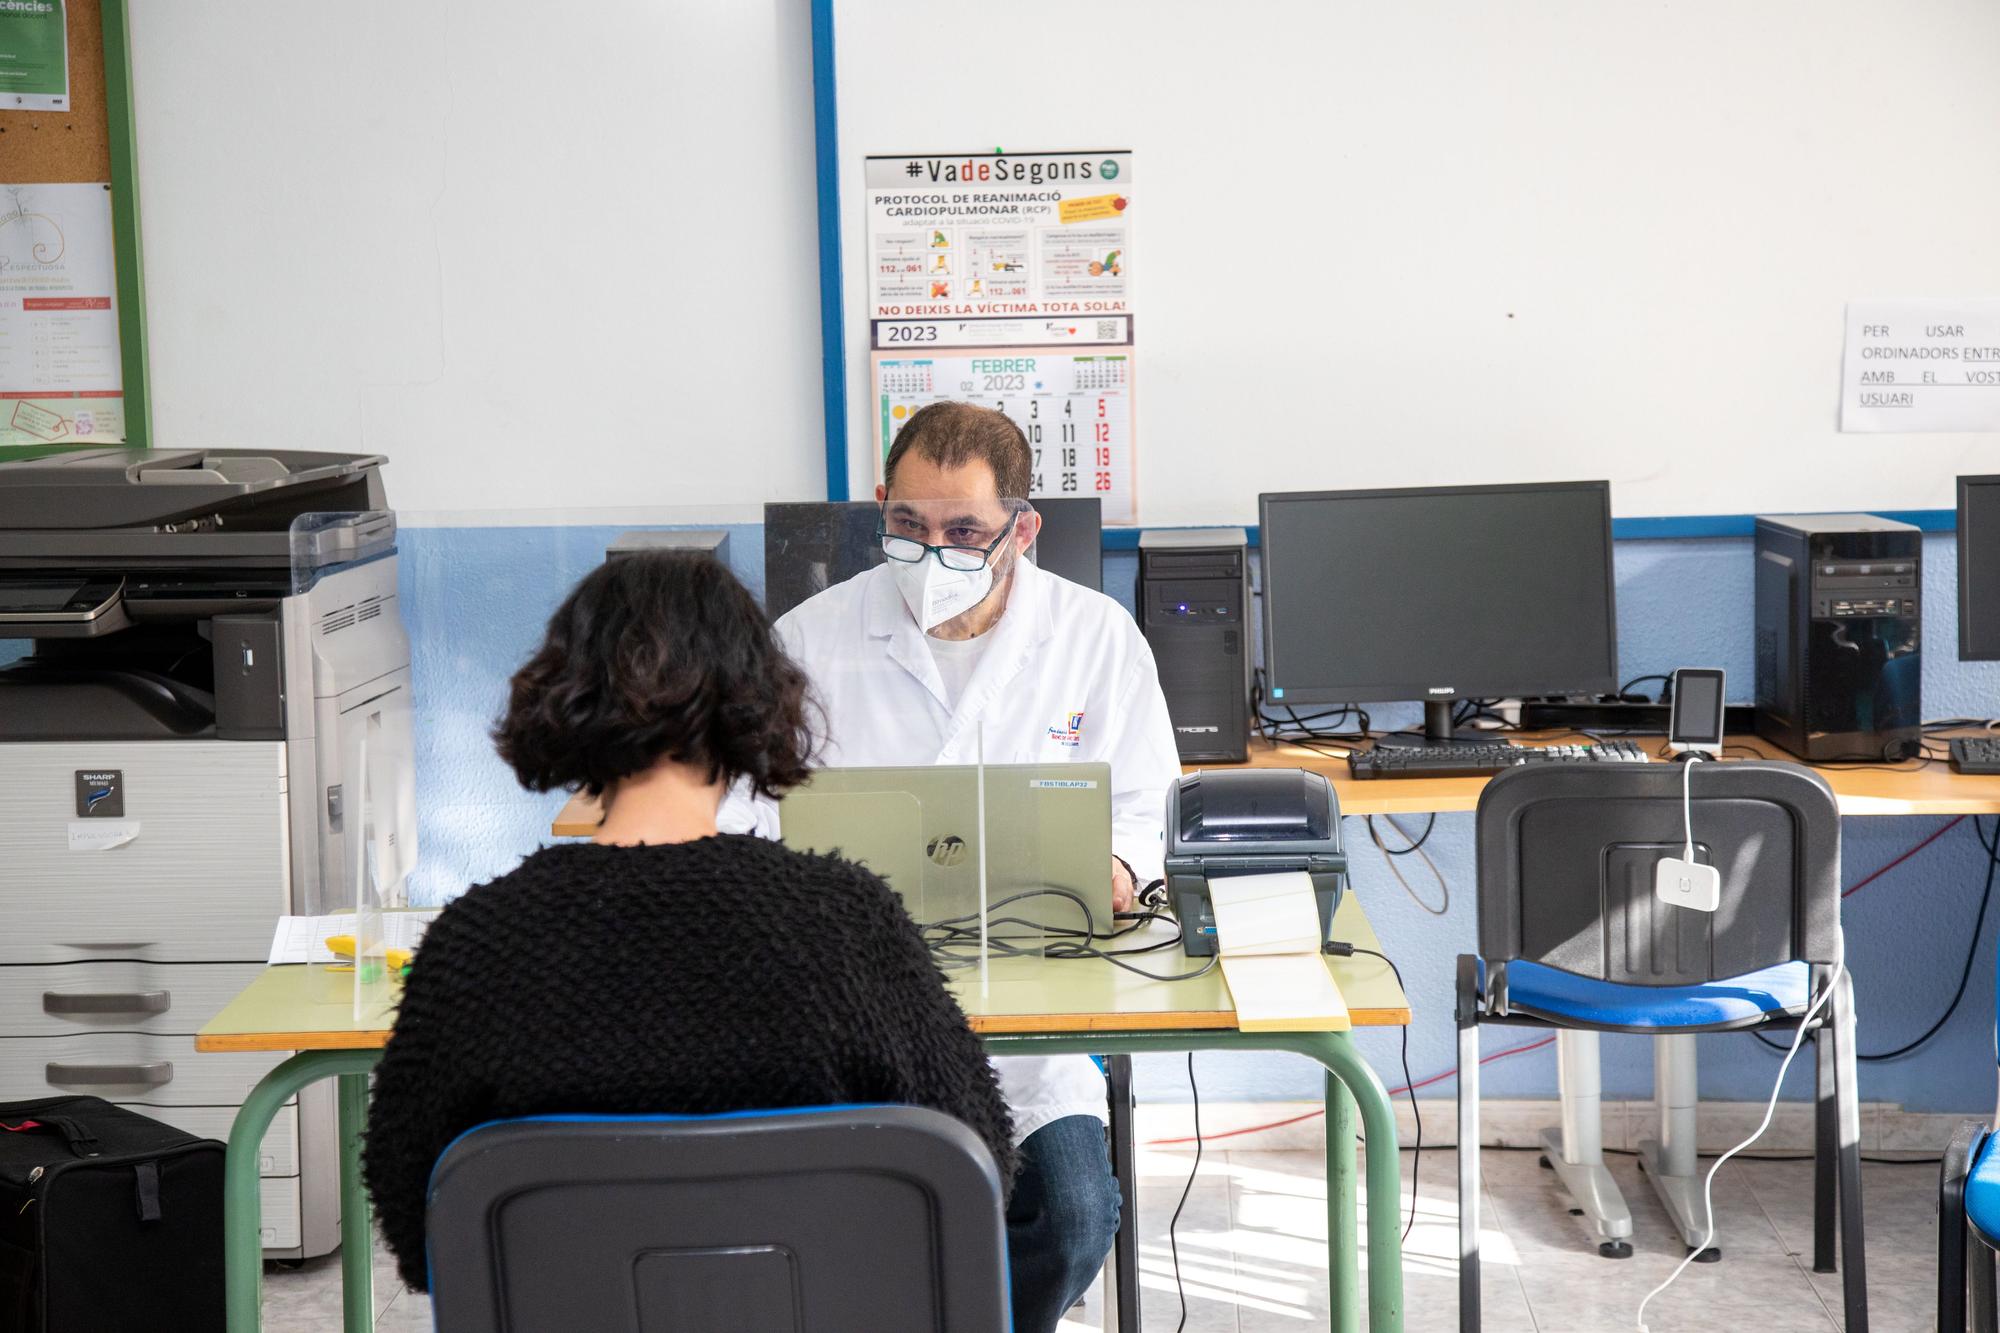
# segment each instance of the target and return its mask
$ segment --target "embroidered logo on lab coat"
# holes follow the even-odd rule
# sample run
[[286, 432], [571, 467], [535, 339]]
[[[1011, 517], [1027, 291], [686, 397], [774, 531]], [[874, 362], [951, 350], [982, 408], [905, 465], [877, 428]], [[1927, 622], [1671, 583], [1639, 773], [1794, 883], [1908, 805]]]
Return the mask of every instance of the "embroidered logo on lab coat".
[[1068, 747], [1076, 747], [1080, 745], [1080, 738], [1085, 714], [1081, 710], [1067, 714], [1065, 723], [1052, 726], [1048, 729], [1048, 735], [1051, 740]]

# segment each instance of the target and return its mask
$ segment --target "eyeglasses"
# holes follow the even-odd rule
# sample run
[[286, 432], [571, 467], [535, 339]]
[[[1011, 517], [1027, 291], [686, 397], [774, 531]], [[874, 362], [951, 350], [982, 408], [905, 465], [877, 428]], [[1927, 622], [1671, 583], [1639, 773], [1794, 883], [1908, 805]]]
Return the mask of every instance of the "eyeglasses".
[[876, 535], [887, 558], [904, 563], [920, 563], [927, 555], [934, 554], [944, 568], [958, 572], [974, 572], [987, 566], [996, 550], [1006, 541], [1019, 517], [1017, 511], [992, 542], [983, 546], [932, 545], [913, 538], [889, 534], [886, 528], [886, 519], [879, 522]]

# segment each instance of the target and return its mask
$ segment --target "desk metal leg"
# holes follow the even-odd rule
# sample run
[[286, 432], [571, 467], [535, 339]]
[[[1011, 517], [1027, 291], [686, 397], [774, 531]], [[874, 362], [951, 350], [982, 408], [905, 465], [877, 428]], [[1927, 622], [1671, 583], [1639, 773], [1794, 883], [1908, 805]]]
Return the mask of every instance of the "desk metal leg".
[[[1131, 1055], [1120, 1054], [1107, 1057], [1112, 1170], [1122, 1196], [1120, 1224], [1114, 1244], [1113, 1264], [1117, 1333], [1140, 1333], [1140, 1299], [1137, 1259], [1137, 1195]], [[1106, 1319], [1106, 1329], [1112, 1328], [1112, 1320]]]
[[1403, 1279], [1402, 1264], [1399, 1142], [1393, 1107], [1380, 1080], [1358, 1052], [1347, 1032], [1320, 1035], [1320, 1051], [1311, 1051], [1344, 1086], [1360, 1113], [1365, 1144], [1369, 1322], [1371, 1330], [1400, 1330], [1403, 1326]]
[[[1403, 1322], [1400, 1179], [1398, 1135], [1392, 1106], [1382, 1084], [1356, 1050], [1348, 1033], [1240, 1033], [1226, 1029], [1170, 1032], [1043, 1034], [990, 1034], [984, 1040], [990, 1053], [1002, 1055], [1100, 1054], [1223, 1049], [1284, 1051], [1305, 1056], [1322, 1065], [1329, 1075], [1329, 1093], [1339, 1087], [1343, 1095], [1328, 1098], [1329, 1286], [1343, 1269], [1353, 1273], [1358, 1249], [1353, 1222], [1353, 1113], [1357, 1108], [1365, 1141], [1368, 1256], [1367, 1280], [1370, 1333], [1401, 1333]], [[1358, 1323], [1358, 1292], [1351, 1290], [1333, 1301], [1332, 1328], [1343, 1331]], [[1346, 1155], [1333, 1151], [1341, 1120], [1346, 1123]], [[1347, 1208], [1338, 1207], [1344, 1192]]]
[[372, 1280], [373, 1244], [369, 1203], [362, 1179], [361, 1152], [366, 1123], [369, 1077], [366, 1072], [339, 1075], [338, 1109], [342, 1246], [341, 1255], [345, 1333], [372, 1333], [374, 1326]]
[[1337, 1075], [1329, 1067], [1324, 1076], [1325, 1136], [1330, 1308], [1334, 1333], [1359, 1333], [1360, 1311], [1363, 1302], [1359, 1263], [1359, 1224], [1357, 1212], [1355, 1101]]
[[357, 1074], [363, 1080], [379, 1059], [379, 1050], [305, 1051], [283, 1062], [257, 1083], [233, 1120], [225, 1161], [224, 1246], [227, 1327], [230, 1333], [259, 1333], [262, 1263], [260, 1151], [262, 1140], [278, 1110], [302, 1088], [323, 1078]]

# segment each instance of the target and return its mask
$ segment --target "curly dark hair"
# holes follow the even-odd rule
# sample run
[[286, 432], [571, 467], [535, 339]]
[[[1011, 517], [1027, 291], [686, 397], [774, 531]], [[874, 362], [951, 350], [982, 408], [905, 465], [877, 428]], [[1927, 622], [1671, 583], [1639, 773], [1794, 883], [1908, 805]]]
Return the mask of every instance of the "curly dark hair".
[[580, 788], [592, 794], [667, 759], [705, 769], [712, 781], [748, 777], [760, 793], [773, 797], [806, 779], [811, 746], [807, 676], [784, 652], [756, 600], [718, 560], [704, 552], [655, 551], [612, 559], [584, 578], [550, 619], [542, 645], [511, 680], [509, 708], [493, 734], [500, 754], [528, 789]]

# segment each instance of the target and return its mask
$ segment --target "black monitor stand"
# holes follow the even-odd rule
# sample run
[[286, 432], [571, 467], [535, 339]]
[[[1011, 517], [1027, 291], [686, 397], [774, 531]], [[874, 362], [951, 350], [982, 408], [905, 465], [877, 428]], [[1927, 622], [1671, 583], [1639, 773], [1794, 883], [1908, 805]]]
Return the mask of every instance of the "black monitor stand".
[[1375, 740], [1376, 748], [1445, 748], [1464, 745], [1493, 745], [1506, 743], [1506, 738], [1483, 734], [1459, 737], [1454, 734], [1453, 713], [1458, 700], [1426, 700], [1424, 704], [1424, 728], [1421, 736], [1414, 732], [1385, 733]]

